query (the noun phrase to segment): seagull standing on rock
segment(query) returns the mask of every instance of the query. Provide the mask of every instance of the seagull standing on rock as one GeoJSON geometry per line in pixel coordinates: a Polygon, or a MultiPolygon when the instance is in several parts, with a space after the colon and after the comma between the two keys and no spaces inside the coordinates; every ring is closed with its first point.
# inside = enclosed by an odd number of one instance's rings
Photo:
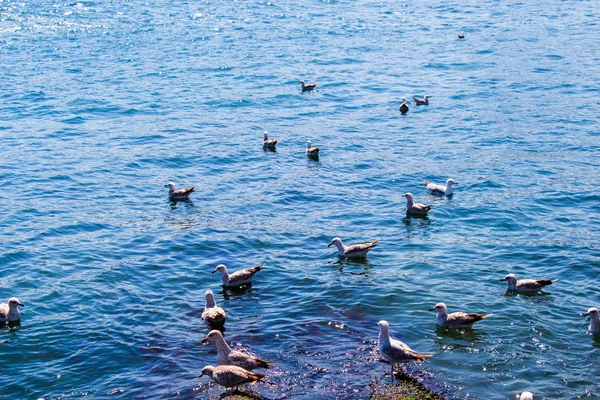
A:
{"type": "Polygon", "coordinates": [[[433,206],[429,205],[425,205],[418,203],[414,203],[413,196],[411,193],[406,193],[401,197],[406,197],[407,201],[406,208],[407,214],[411,214],[426,216],[428,212],[433,206]]]}
{"type": "Polygon", "coordinates": [[[516,274],[509,274],[499,281],[507,281],[508,286],[507,290],[519,292],[537,292],[546,286],[550,285],[557,280],[546,280],[542,279],[538,280],[530,279],[517,280],[516,274]]]}
{"type": "Polygon", "coordinates": [[[165,185],[165,187],[169,187],[169,198],[172,200],[187,200],[191,193],[195,191],[195,187],[181,189],[175,190],[175,184],[173,183],[169,183],[165,185]]]}
{"type": "Polygon", "coordinates": [[[13,322],[20,321],[21,317],[20,312],[18,306],[24,307],[24,305],[15,297],[9,299],[8,304],[0,304],[0,323],[9,322],[13,322]]]}
{"type": "Polygon", "coordinates": [[[389,332],[389,323],[383,320],[378,322],[379,329],[378,348],[379,352],[383,358],[391,363],[392,367],[392,377],[394,370],[394,364],[400,363],[404,363],[413,361],[420,362],[429,357],[433,356],[433,354],[424,354],[418,353],[410,348],[410,347],[401,341],[391,338],[389,332]]]}
{"type": "Polygon", "coordinates": [[[445,328],[471,328],[473,324],[492,315],[493,314],[488,314],[482,315],[473,313],[469,314],[462,312],[455,312],[447,315],[447,306],[443,303],[437,303],[434,308],[430,308],[429,311],[437,311],[436,324],[445,328]]]}
{"type": "Polygon", "coordinates": [[[258,368],[268,368],[274,363],[265,361],[259,358],[236,350],[232,350],[226,342],[221,332],[217,330],[212,330],[201,343],[205,343],[209,341],[215,342],[217,349],[217,359],[220,365],[234,365],[248,370],[252,370],[258,368]]]}
{"type": "Polygon", "coordinates": [[[445,186],[426,181],[422,184],[433,193],[431,194],[450,196],[453,192],[453,185],[458,183],[455,179],[448,178],[445,186]]]}
{"type": "Polygon", "coordinates": [[[264,264],[262,264],[256,267],[241,270],[237,271],[232,274],[229,274],[225,265],[219,264],[212,273],[218,272],[221,274],[223,286],[230,287],[237,287],[251,284],[252,277],[259,271],[260,271],[264,264]]]}
{"type": "Polygon", "coordinates": [[[209,365],[203,368],[198,378],[200,378],[205,375],[210,377],[216,383],[226,388],[226,395],[229,389],[237,387],[246,383],[254,384],[264,378],[265,374],[256,374],[248,371],[240,367],[229,365],[221,365],[216,367],[209,365]]]}
{"type": "Polygon", "coordinates": [[[337,248],[340,256],[349,258],[356,257],[366,257],[369,250],[376,246],[380,239],[378,239],[372,242],[357,244],[349,246],[345,246],[340,238],[335,237],[330,243],[328,247],[335,245],[337,248]]]}

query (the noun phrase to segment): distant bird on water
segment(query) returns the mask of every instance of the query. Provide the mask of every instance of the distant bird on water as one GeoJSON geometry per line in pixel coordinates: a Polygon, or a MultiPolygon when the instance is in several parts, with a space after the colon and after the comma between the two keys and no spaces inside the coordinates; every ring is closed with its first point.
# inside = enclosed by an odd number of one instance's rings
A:
{"type": "Polygon", "coordinates": [[[592,307],[593,308],[589,308],[587,312],[583,314],[580,315],[585,316],[590,316],[590,324],[588,330],[590,333],[595,334],[600,334],[600,318],[599,313],[597,309],[592,307]]]}
{"type": "Polygon", "coordinates": [[[420,98],[416,97],[413,96],[413,100],[415,101],[416,105],[429,105],[429,98],[432,96],[425,95],[424,98],[420,98]]]}
{"type": "Polygon", "coordinates": [[[451,179],[447,179],[445,187],[444,186],[426,181],[422,184],[433,193],[431,194],[450,196],[453,192],[453,184],[458,184],[457,180],[451,179]]]}
{"type": "Polygon", "coordinates": [[[391,363],[392,367],[392,377],[394,370],[394,364],[400,363],[404,363],[413,361],[420,362],[429,357],[433,357],[433,354],[424,354],[418,353],[410,348],[410,347],[401,341],[391,338],[389,332],[389,323],[383,320],[378,322],[379,329],[378,346],[379,352],[383,358],[391,363]]]}
{"type": "Polygon", "coordinates": [[[205,295],[206,297],[206,305],[204,310],[202,314],[202,319],[211,327],[224,325],[226,318],[226,313],[222,308],[217,306],[215,300],[213,292],[211,290],[207,290],[205,295]]]}
{"type": "Polygon", "coordinates": [[[221,273],[223,286],[230,287],[237,287],[251,284],[252,277],[259,271],[263,268],[263,264],[256,267],[241,270],[237,271],[232,274],[229,274],[225,265],[220,264],[211,272],[213,273],[217,272],[221,273]]]}
{"type": "Polygon", "coordinates": [[[465,37],[465,36],[464,32],[460,32],[459,34],[458,32],[458,38],[460,39],[464,39],[465,37]]]}
{"type": "Polygon", "coordinates": [[[315,89],[318,84],[314,83],[315,84],[304,84],[306,83],[302,80],[300,83],[302,87],[302,92],[309,91],[311,91],[315,89]]]}
{"type": "Polygon", "coordinates": [[[462,312],[455,312],[447,315],[447,306],[443,303],[437,303],[434,307],[429,309],[429,311],[436,311],[437,313],[436,321],[437,325],[447,328],[471,328],[473,324],[492,315],[493,314],[488,314],[482,315],[473,313],[469,314],[462,312]]]}
{"type": "Polygon", "coordinates": [[[402,104],[401,104],[399,109],[402,115],[406,114],[409,110],[409,108],[404,97],[402,97],[402,104]]]}
{"type": "Polygon", "coordinates": [[[409,214],[420,215],[425,216],[428,212],[433,206],[429,205],[425,205],[418,203],[414,203],[413,196],[411,193],[406,193],[401,197],[406,197],[407,201],[406,208],[406,212],[409,214]]]}
{"type": "Polygon", "coordinates": [[[195,191],[195,187],[181,189],[175,190],[175,184],[173,183],[169,183],[165,185],[165,187],[169,187],[169,198],[172,200],[187,200],[191,193],[195,191]]]}
{"type": "Polygon", "coordinates": [[[9,322],[13,322],[20,321],[21,317],[20,312],[17,306],[25,307],[17,298],[14,297],[9,299],[8,304],[0,304],[0,323],[9,322]]]}
{"type": "Polygon", "coordinates": [[[520,396],[520,400],[533,400],[533,394],[530,392],[523,392],[520,396]]]}
{"type": "Polygon", "coordinates": [[[236,350],[232,350],[226,342],[222,334],[219,330],[213,330],[201,341],[204,343],[211,341],[215,343],[217,348],[217,359],[220,365],[234,365],[248,370],[252,370],[258,368],[269,368],[273,363],[262,360],[259,358],[236,350]]]}
{"type": "Polygon", "coordinates": [[[247,383],[255,384],[266,376],[263,374],[256,374],[239,367],[231,365],[221,365],[216,367],[209,365],[203,368],[198,378],[200,378],[205,375],[210,377],[216,383],[226,388],[226,394],[229,389],[234,388],[247,383]]]}
{"type": "Polygon", "coordinates": [[[357,244],[349,246],[345,246],[340,238],[333,238],[328,247],[334,245],[337,247],[339,255],[343,257],[353,258],[354,257],[365,257],[370,249],[376,246],[380,239],[378,239],[372,242],[357,244]]]}
{"type": "Polygon", "coordinates": [[[277,140],[274,140],[268,139],[268,132],[266,131],[264,132],[263,147],[264,149],[273,150],[275,150],[277,142],[277,140]]]}
{"type": "Polygon", "coordinates": [[[318,158],[319,154],[319,148],[317,147],[312,147],[311,141],[309,139],[307,142],[307,148],[306,153],[307,157],[314,158],[314,159],[318,158]]]}
{"type": "Polygon", "coordinates": [[[544,287],[550,285],[557,280],[551,280],[539,279],[541,280],[529,279],[517,280],[516,274],[508,274],[500,281],[507,281],[508,286],[507,290],[519,292],[536,292],[540,290],[544,287]]]}

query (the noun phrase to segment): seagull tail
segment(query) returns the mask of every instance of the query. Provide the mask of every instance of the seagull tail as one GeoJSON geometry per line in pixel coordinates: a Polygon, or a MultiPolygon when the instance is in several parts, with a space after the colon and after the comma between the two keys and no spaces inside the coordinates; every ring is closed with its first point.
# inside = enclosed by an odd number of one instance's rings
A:
{"type": "Polygon", "coordinates": [[[267,376],[263,374],[253,373],[252,372],[251,377],[253,380],[253,381],[249,383],[254,384],[260,381],[267,376]]]}
{"type": "Polygon", "coordinates": [[[418,358],[416,360],[417,362],[421,362],[427,358],[431,357],[435,354],[417,354],[418,358]]]}
{"type": "Polygon", "coordinates": [[[375,247],[376,246],[378,242],[380,242],[381,239],[377,239],[371,243],[371,247],[375,247]]]}
{"type": "Polygon", "coordinates": [[[251,269],[255,272],[255,273],[261,270],[264,266],[264,264],[262,264],[258,266],[251,269]]]}
{"type": "Polygon", "coordinates": [[[484,319],[489,317],[493,315],[493,313],[488,313],[490,314],[481,315],[481,319],[484,319]]]}

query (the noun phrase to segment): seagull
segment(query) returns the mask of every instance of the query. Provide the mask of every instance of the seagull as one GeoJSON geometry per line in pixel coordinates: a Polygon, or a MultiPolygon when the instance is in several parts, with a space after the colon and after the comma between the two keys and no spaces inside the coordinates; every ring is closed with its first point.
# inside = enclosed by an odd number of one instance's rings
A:
{"type": "Polygon", "coordinates": [[[533,394],[530,392],[523,392],[520,396],[520,400],[533,400],[533,394]]]}
{"type": "Polygon", "coordinates": [[[165,185],[165,187],[169,187],[169,198],[172,200],[184,200],[188,199],[189,195],[193,192],[195,191],[195,187],[181,189],[175,190],[175,184],[173,183],[169,183],[165,185]]]}
{"type": "Polygon", "coordinates": [[[525,279],[517,281],[517,278],[515,274],[509,274],[499,281],[507,281],[508,285],[508,290],[520,292],[536,292],[540,290],[544,287],[552,284],[557,281],[556,279],[552,280],[545,280],[525,279]]]}
{"type": "Polygon", "coordinates": [[[392,367],[392,375],[393,377],[394,364],[415,361],[420,362],[429,357],[433,356],[433,354],[424,354],[418,353],[410,348],[410,347],[401,341],[391,338],[389,334],[389,325],[387,321],[382,320],[378,322],[379,330],[378,349],[382,357],[391,363],[392,367]]]}
{"type": "Polygon", "coordinates": [[[230,348],[223,337],[222,333],[218,330],[213,330],[201,341],[204,343],[211,341],[215,342],[217,349],[217,360],[220,365],[232,365],[240,367],[246,370],[252,370],[258,368],[268,368],[275,363],[271,362],[268,362],[261,359],[230,348]]]}
{"type": "Polygon", "coordinates": [[[276,146],[277,142],[277,140],[272,140],[268,139],[268,133],[266,130],[264,133],[263,148],[265,149],[274,150],[276,146]]]}
{"type": "Polygon", "coordinates": [[[254,384],[264,378],[265,374],[256,374],[239,367],[230,365],[221,365],[216,367],[209,365],[203,368],[198,378],[200,378],[205,375],[210,377],[216,383],[226,388],[226,394],[229,389],[248,383],[254,384]]]}
{"type": "Polygon", "coordinates": [[[587,312],[583,314],[580,315],[585,316],[590,316],[590,321],[591,321],[589,326],[588,331],[593,334],[600,334],[600,317],[597,309],[592,307],[593,308],[589,308],[587,312]]]}
{"type": "Polygon", "coordinates": [[[487,314],[483,315],[472,313],[474,314],[469,314],[462,312],[455,312],[448,315],[446,305],[443,303],[437,303],[434,308],[430,308],[429,311],[437,311],[437,316],[436,321],[439,326],[447,328],[471,328],[473,324],[492,315],[493,314],[487,314]]]}
{"type": "Polygon", "coordinates": [[[405,97],[402,97],[402,104],[401,104],[399,109],[402,115],[406,114],[409,110],[409,108],[407,104],[406,105],[406,101],[405,97]]]}
{"type": "Polygon", "coordinates": [[[340,238],[335,237],[328,246],[335,245],[337,248],[340,256],[345,257],[365,257],[370,249],[376,246],[380,239],[378,239],[372,242],[357,244],[349,246],[345,246],[340,238]]]}
{"type": "Polygon", "coordinates": [[[264,264],[262,264],[256,267],[241,270],[237,271],[230,275],[227,270],[226,266],[220,263],[211,273],[220,272],[222,277],[223,286],[230,287],[235,287],[247,285],[250,285],[253,275],[260,271],[264,264]]]}
{"type": "Polygon", "coordinates": [[[464,39],[465,37],[465,36],[464,32],[460,32],[459,34],[458,32],[458,38],[460,39],[464,39]]]}
{"type": "Polygon", "coordinates": [[[311,90],[315,89],[318,84],[305,84],[305,82],[303,80],[299,82],[302,86],[302,92],[309,91],[313,91],[311,90]]]}
{"type": "Polygon", "coordinates": [[[413,100],[415,101],[416,105],[429,105],[429,98],[432,96],[425,95],[423,99],[419,98],[413,96],[413,100]]]}
{"type": "Polygon", "coordinates": [[[427,215],[428,211],[434,206],[429,205],[425,205],[418,203],[414,203],[413,199],[413,195],[410,193],[406,193],[401,197],[406,197],[407,199],[406,209],[407,213],[419,215],[427,215]]]}
{"type": "Polygon", "coordinates": [[[431,194],[450,196],[453,192],[453,184],[459,184],[456,180],[450,178],[446,180],[446,185],[444,186],[437,184],[431,183],[426,181],[422,184],[433,193],[431,194]]]}
{"type": "Polygon", "coordinates": [[[318,158],[319,154],[319,148],[317,147],[312,147],[311,142],[309,139],[307,142],[307,146],[306,155],[311,158],[318,158]]]}
{"type": "Polygon", "coordinates": [[[17,298],[14,297],[9,299],[8,304],[0,304],[0,323],[9,322],[20,321],[21,317],[20,312],[17,306],[25,307],[17,298]]]}
{"type": "Polygon", "coordinates": [[[213,292],[210,290],[206,290],[206,305],[204,310],[202,314],[202,319],[206,321],[209,326],[220,326],[224,325],[226,318],[226,313],[222,308],[217,306],[215,301],[213,292]]]}

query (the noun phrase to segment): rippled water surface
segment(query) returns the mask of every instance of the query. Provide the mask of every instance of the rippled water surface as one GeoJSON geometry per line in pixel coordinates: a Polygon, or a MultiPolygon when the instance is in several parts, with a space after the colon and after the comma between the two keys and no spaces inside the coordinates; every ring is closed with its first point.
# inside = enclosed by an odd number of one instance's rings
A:
{"type": "Polygon", "coordinates": [[[277,364],[266,373],[271,384],[259,384],[251,389],[270,399],[365,399],[373,382],[390,382],[389,369],[376,355],[377,321],[387,319],[393,333],[416,349],[436,356],[408,370],[452,399],[512,399],[523,390],[531,390],[537,399],[600,398],[600,342],[587,335],[587,321],[578,314],[600,304],[598,290],[600,259],[600,178],[598,5],[596,1],[420,2],[337,1],[255,2],[33,2],[0,1],[0,187],[0,272],[1,302],[14,295],[24,303],[20,327],[0,326],[0,397],[8,399],[117,398],[216,399],[224,392],[207,378],[197,379],[203,366],[217,363],[214,346],[200,344],[207,331],[200,318],[206,289],[215,291],[217,303],[229,312],[225,335],[235,348],[250,350],[277,364]],[[471,331],[450,332],[435,328],[435,316],[426,310],[442,300],[451,311],[494,312],[471,331]],[[266,264],[247,293],[226,292],[211,271],[221,262],[232,270],[266,264]],[[510,272],[526,277],[559,279],[543,295],[508,295],[500,279],[510,272]],[[341,261],[327,244],[336,235],[351,243],[382,238],[365,261],[341,261]],[[402,193],[413,192],[417,201],[435,205],[428,219],[406,218],[402,193]],[[432,197],[421,184],[425,179],[441,183],[450,176],[460,182],[452,199],[432,197]],[[197,186],[190,202],[169,203],[165,182],[197,186]],[[397,111],[402,97],[432,95],[429,107],[414,107],[404,117],[397,111]],[[303,152],[308,139],[322,150],[319,162],[307,160],[303,152]],[[263,130],[280,141],[276,152],[262,152],[263,130]],[[299,80],[319,83],[317,92],[301,94],[299,80]]]}

